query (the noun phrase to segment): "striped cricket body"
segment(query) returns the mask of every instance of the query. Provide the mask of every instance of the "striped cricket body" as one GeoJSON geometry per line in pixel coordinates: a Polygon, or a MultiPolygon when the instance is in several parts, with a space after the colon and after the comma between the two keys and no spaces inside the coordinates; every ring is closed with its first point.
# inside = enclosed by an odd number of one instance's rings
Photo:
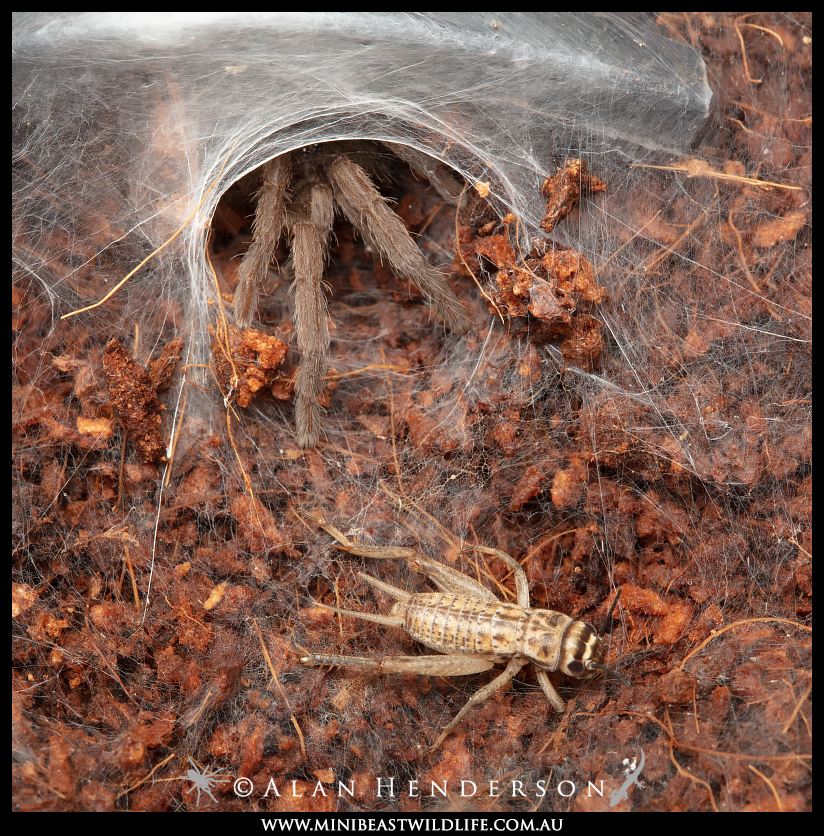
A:
{"type": "Polygon", "coordinates": [[[506,602],[492,603],[464,595],[441,593],[420,593],[394,605],[390,615],[403,617],[405,630],[419,642],[442,653],[489,655],[501,660],[521,657],[547,671],[561,670],[568,675],[584,679],[593,676],[597,671],[586,667],[587,661],[599,663],[603,656],[603,644],[593,627],[556,611],[523,608],[506,602]]]}
{"type": "MultiPolygon", "coordinates": [[[[590,625],[558,612],[530,608],[527,578],[522,568],[513,558],[501,551],[476,545],[469,549],[494,555],[512,569],[515,578],[518,604],[503,602],[476,580],[408,548],[367,546],[352,542],[336,528],[312,515],[308,515],[333,536],[344,550],[366,557],[385,559],[406,559],[411,568],[426,575],[440,588],[442,592],[408,593],[359,571],[359,577],[396,599],[389,615],[361,613],[319,605],[335,612],[403,629],[414,639],[444,655],[371,658],[316,654],[303,655],[299,660],[306,665],[333,665],[396,673],[449,676],[482,672],[499,663],[507,663],[504,672],[474,694],[430,748],[437,749],[470,708],[510,681],[525,664],[532,663],[536,668],[536,677],[550,704],[561,713],[567,708],[549,679],[548,672],[558,671],[586,680],[605,670],[619,680],[624,678],[602,664],[605,648],[599,633],[590,625]]],[[[605,621],[606,626],[618,601],[616,596],[605,621]]]]}

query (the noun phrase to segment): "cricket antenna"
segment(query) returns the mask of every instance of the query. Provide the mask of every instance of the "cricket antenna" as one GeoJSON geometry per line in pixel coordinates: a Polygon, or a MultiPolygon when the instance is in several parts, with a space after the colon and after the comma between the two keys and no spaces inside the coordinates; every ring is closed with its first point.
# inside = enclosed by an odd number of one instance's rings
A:
{"type": "Polygon", "coordinates": [[[599,636],[604,634],[612,616],[621,594],[621,589],[619,588],[602,625],[598,633],[599,636]]]}
{"type": "Polygon", "coordinates": [[[602,671],[607,675],[615,679],[625,686],[629,687],[632,684],[628,677],[615,671],[608,667],[602,664],[593,662],[589,662],[586,666],[588,670],[598,670],[602,671]]]}
{"type": "MultiPolygon", "coordinates": [[[[625,676],[600,663],[592,662],[587,662],[586,668],[592,670],[599,670],[610,676],[627,686],[631,684],[629,679],[625,676]]],[[[615,597],[609,609],[601,628],[598,632],[599,637],[604,634],[610,622],[621,595],[621,589],[618,589],[615,597]]]]}

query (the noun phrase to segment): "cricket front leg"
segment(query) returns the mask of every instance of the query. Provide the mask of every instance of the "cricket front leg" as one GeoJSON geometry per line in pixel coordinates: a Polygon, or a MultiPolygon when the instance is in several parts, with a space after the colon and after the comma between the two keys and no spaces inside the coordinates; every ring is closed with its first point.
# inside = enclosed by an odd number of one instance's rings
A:
{"type": "Polygon", "coordinates": [[[545,695],[552,706],[558,713],[564,713],[567,707],[565,702],[560,696],[552,684],[546,671],[542,670],[536,670],[536,676],[541,687],[545,695]]]}

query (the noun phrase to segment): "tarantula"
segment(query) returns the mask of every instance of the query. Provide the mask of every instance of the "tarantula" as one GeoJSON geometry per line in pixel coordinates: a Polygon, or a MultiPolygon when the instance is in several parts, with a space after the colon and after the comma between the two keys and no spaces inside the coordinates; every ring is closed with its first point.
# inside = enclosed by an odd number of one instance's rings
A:
{"type": "Polygon", "coordinates": [[[321,144],[282,155],[265,164],[253,228],[253,240],[240,266],[234,304],[235,320],[241,328],[248,327],[256,310],[258,293],[280,237],[284,234],[291,243],[294,278],[290,291],[295,291],[295,317],[297,344],[302,356],[295,380],[295,408],[298,442],[302,448],[313,448],[318,442],[322,409],[317,400],[323,389],[330,338],[327,320],[327,302],[322,280],[336,208],[351,222],[364,239],[400,276],[415,284],[430,301],[436,312],[456,335],[470,329],[469,317],[449,287],[443,274],[431,266],[373,183],[373,175],[379,174],[380,147],[387,148],[424,174],[445,199],[453,200],[459,190],[445,166],[406,146],[356,141],[342,141],[321,144]]]}

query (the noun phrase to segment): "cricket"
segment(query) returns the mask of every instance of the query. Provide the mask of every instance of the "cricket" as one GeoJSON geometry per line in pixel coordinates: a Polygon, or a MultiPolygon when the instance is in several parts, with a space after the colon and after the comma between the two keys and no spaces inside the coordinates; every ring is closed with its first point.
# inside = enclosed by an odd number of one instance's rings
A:
{"type": "Polygon", "coordinates": [[[336,539],[338,548],[355,555],[377,559],[405,559],[413,570],[428,577],[441,592],[410,593],[359,571],[358,577],[397,600],[388,615],[349,611],[318,603],[323,608],[345,615],[404,630],[417,641],[441,655],[372,658],[311,653],[300,657],[301,663],[308,666],[336,666],[391,673],[410,673],[433,676],[456,676],[485,672],[497,664],[507,664],[503,672],[474,694],[442,732],[429,751],[435,751],[473,707],[507,684],[526,664],[533,663],[539,684],[552,707],[562,714],[567,706],[549,679],[549,672],[560,671],[574,678],[590,679],[602,671],[627,684],[626,678],[602,664],[605,648],[601,635],[609,623],[621,592],[614,599],[601,630],[556,611],[530,608],[527,576],[521,566],[506,552],[484,546],[469,546],[461,551],[476,551],[496,557],[514,572],[517,603],[504,602],[475,579],[407,547],[370,546],[349,540],[341,531],[315,515],[301,511],[336,539]]]}

